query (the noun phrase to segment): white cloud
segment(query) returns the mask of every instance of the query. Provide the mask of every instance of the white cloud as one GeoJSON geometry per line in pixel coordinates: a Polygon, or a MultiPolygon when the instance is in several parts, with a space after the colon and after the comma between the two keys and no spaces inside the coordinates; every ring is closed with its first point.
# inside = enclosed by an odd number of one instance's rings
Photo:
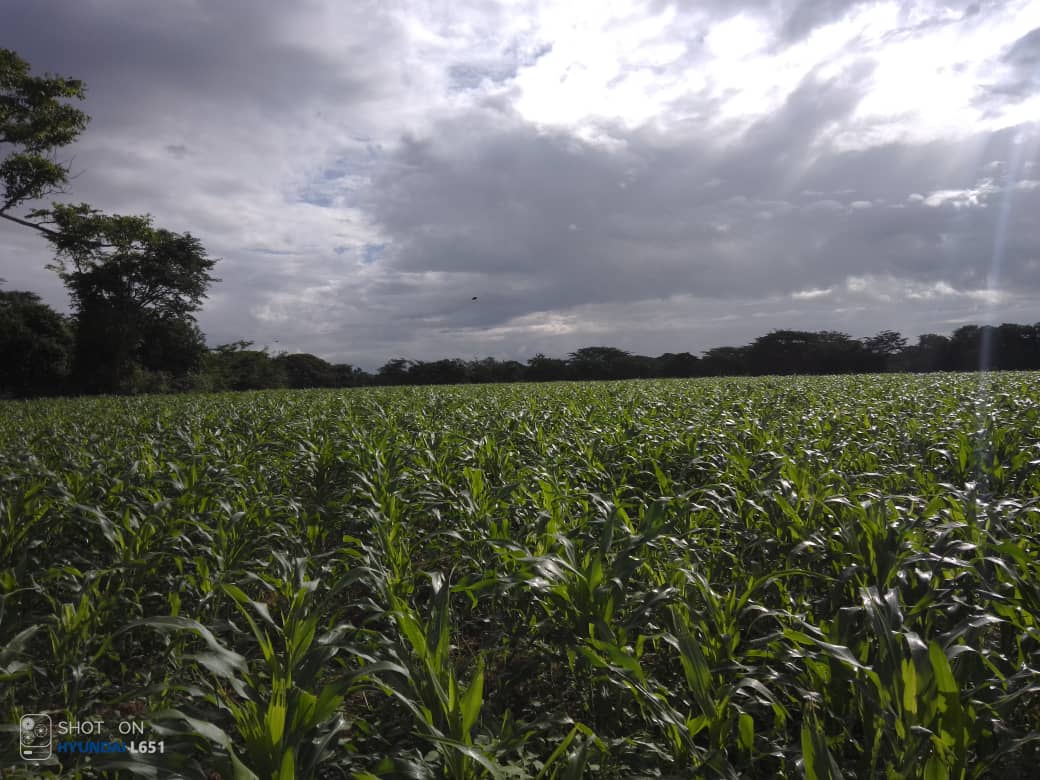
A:
{"type": "Polygon", "coordinates": [[[846,279],[845,288],[847,292],[881,302],[888,303],[900,302],[918,304],[943,300],[950,301],[970,301],[994,305],[1010,300],[1012,296],[1008,291],[993,289],[958,289],[946,281],[923,282],[889,275],[868,275],[851,276],[846,279]]]}
{"type": "Polygon", "coordinates": [[[773,38],[773,34],[765,20],[749,13],[741,13],[722,21],[714,24],[705,36],[705,44],[708,50],[718,61],[738,61],[746,59],[751,55],[764,51],[773,38]]]}
{"type": "Polygon", "coordinates": [[[832,291],[831,287],[822,289],[814,289],[798,291],[791,294],[791,298],[798,300],[811,300],[825,297],[830,295],[832,291]]]}
{"type": "Polygon", "coordinates": [[[976,187],[970,189],[948,190],[936,190],[923,199],[924,205],[935,208],[949,203],[956,208],[979,207],[984,207],[988,198],[999,190],[992,179],[984,179],[978,183],[976,187]]]}

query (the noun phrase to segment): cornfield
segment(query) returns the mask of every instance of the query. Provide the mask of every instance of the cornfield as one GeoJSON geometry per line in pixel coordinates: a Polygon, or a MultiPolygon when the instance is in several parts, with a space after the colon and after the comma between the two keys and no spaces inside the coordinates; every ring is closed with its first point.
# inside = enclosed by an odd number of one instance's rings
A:
{"type": "Polygon", "coordinates": [[[0,763],[12,777],[369,778],[918,778],[1035,777],[1040,758],[1040,383],[1035,374],[774,378],[350,390],[9,402],[0,403],[0,701],[8,735],[0,763]],[[164,746],[163,754],[63,755],[30,766],[15,750],[20,716],[47,712],[54,720],[139,718],[164,746]]]}

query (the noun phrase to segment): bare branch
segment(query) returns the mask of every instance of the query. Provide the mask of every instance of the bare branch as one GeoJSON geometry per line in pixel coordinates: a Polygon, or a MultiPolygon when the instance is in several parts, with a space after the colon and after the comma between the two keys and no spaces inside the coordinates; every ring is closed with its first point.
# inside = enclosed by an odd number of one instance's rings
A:
{"type": "Polygon", "coordinates": [[[53,238],[61,237],[61,233],[46,227],[40,224],[21,219],[12,215],[8,214],[4,211],[0,209],[0,217],[20,225],[33,228],[53,238]]]}

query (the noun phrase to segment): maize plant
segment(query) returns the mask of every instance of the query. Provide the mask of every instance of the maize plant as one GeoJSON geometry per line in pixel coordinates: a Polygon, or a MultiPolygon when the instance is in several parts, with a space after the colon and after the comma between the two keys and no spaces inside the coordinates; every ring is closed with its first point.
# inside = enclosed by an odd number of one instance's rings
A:
{"type": "Polygon", "coordinates": [[[0,402],[0,719],[11,738],[0,744],[4,777],[356,778],[861,778],[1027,778],[1040,766],[1040,375],[1008,372],[986,377],[953,374],[715,379],[329,390],[0,402]],[[51,729],[28,761],[21,729],[27,719],[51,729]]]}

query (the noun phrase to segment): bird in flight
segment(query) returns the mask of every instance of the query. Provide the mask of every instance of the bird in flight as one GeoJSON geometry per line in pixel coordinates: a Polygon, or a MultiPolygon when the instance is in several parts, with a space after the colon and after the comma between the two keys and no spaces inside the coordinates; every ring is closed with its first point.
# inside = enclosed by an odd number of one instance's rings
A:
{"type": "Polygon", "coordinates": [[[471,299],[471,301],[477,301],[478,299],[478,297],[477,296],[473,296],[471,299]]]}

